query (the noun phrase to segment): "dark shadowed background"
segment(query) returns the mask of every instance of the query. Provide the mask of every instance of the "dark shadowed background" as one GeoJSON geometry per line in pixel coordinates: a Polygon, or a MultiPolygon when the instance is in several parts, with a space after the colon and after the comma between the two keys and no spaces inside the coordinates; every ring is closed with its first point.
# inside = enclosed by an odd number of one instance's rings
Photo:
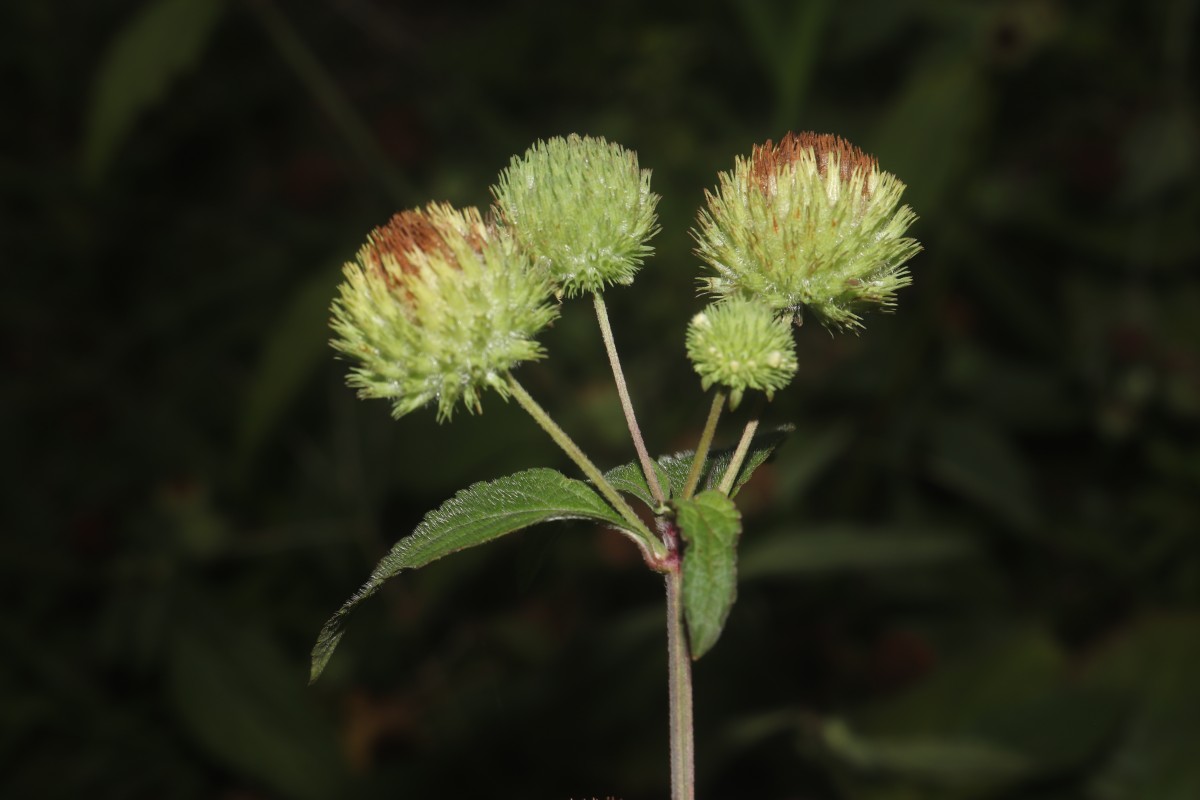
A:
{"type": "MultiPolygon", "coordinates": [[[[573,469],[520,409],[488,396],[484,414],[437,426],[430,411],[391,421],[386,403],[356,401],[328,344],[327,314],[340,266],[390,213],[434,199],[486,206],[495,175],[536,139],[578,131],[636,148],[662,198],[657,252],[632,287],[608,292],[619,345],[652,451],[692,447],[708,404],[682,353],[685,322],[700,308],[689,230],[706,188],[754,144],[792,129],[841,133],[906,182],[924,247],[894,315],[871,317],[860,337],[799,330],[800,378],[769,407],[767,425],[793,421],[798,429],[743,494],[742,588],[721,642],[696,667],[699,795],[704,799],[919,800],[1195,800],[1200,791],[1200,215],[1195,1],[915,0],[423,4],[372,0],[24,0],[0,10],[0,223],[2,452],[8,465],[0,547],[0,795],[15,798],[664,798],[668,788],[662,587],[624,538],[584,524],[549,524],[402,576],[360,610],[323,680],[306,688],[308,651],[319,628],[394,541],[461,486],[535,465],[573,469]]],[[[551,357],[519,375],[603,467],[633,458],[587,302],[575,301],[544,340],[551,357]]],[[[727,418],[719,444],[735,438],[743,413],[727,418]]]]}

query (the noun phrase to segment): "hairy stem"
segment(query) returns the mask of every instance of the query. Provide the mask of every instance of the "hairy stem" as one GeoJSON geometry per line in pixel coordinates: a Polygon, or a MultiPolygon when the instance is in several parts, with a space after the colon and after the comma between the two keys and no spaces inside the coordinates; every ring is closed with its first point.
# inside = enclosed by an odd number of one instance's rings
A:
{"type": "Polygon", "coordinates": [[[746,424],[741,438],[733,454],[722,479],[719,488],[722,493],[728,496],[739,472],[759,424],[759,419],[757,415],[746,424]]]}
{"type": "Polygon", "coordinates": [[[672,787],[671,800],[694,800],[694,724],[693,717],[691,661],[684,624],[682,596],[682,561],[676,560],[666,575],[668,648],[671,783],[672,787]]]}
{"type": "Polygon", "coordinates": [[[628,523],[641,542],[641,546],[651,554],[662,557],[663,545],[649,530],[629,505],[603,474],[570,437],[528,393],[510,372],[506,377],[509,390],[519,403],[550,436],[581,470],[603,496],[628,523]]]}
{"type": "Polygon", "coordinates": [[[707,459],[715,433],[716,426],[726,399],[726,394],[719,389],[715,394],[706,424],[696,449],[691,467],[688,474],[682,494],[683,499],[690,499],[693,495],[699,480],[700,474],[707,459]]]}
{"type": "Polygon", "coordinates": [[[618,394],[636,452],[652,496],[657,506],[662,507],[665,502],[665,496],[658,479],[657,472],[648,452],[636,418],[615,344],[605,303],[600,292],[594,292],[593,297],[595,310],[602,337],[612,370],[618,394]]]}

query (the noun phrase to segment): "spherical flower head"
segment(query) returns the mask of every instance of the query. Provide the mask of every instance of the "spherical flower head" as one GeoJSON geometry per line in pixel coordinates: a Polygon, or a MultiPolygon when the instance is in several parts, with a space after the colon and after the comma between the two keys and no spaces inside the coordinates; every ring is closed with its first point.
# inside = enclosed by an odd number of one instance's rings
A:
{"type": "Polygon", "coordinates": [[[499,219],[534,261],[548,270],[558,293],[570,297],[600,291],[612,284],[629,285],[646,257],[653,251],[647,242],[657,231],[655,208],[659,197],[650,191],[650,170],[640,170],[636,154],[601,138],[573,136],[535,143],[522,157],[514,157],[492,189],[499,219]]]}
{"type": "Polygon", "coordinates": [[[893,307],[896,291],[912,282],[904,264],[921,249],[918,242],[903,235],[916,217],[908,206],[899,206],[904,186],[893,174],[880,170],[875,159],[838,136],[789,133],[776,145],[769,141],[754,148],[750,159],[737,158],[733,171],[721,173],[716,193],[706,193],[707,207],[700,212],[696,237],[698,254],[716,274],[701,280],[706,290],[721,297],[739,295],[754,297],[776,310],[797,315],[807,308],[831,328],[861,328],[860,311],[869,306],[893,307]]]}
{"type": "Polygon", "coordinates": [[[550,304],[550,285],[506,235],[485,223],[477,209],[457,210],[444,204],[431,204],[424,210],[403,211],[372,232],[354,261],[345,265],[344,278],[332,307],[333,347],[358,362],[347,380],[362,396],[391,399],[396,418],[435,401],[439,422],[449,418],[459,401],[471,412],[480,411],[480,393],[489,386],[506,396],[505,373],[520,362],[541,358],[545,353],[533,337],[557,316],[557,308],[550,304]]]}
{"type": "Polygon", "coordinates": [[[706,390],[715,383],[729,389],[731,409],[736,407],[747,389],[762,390],[770,400],[774,392],[787,386],[793,378],[797,367],[791,320],[779,318],[769,307],[750,299],[736,297],[713,304],[694,316],[689,325],[686,337],[687,353],[706,390]]]}

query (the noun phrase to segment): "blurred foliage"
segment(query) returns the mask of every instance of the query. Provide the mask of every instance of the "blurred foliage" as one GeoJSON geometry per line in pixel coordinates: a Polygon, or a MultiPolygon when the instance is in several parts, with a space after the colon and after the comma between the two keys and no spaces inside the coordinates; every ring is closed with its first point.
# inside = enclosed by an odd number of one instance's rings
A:
{"type": "MultiPolygon", "coordinates": [[[[752,144],[794,128],[837,132],[864,146],[907,183],[924,247],[895,316],[873,318],[860,338],[800,329],[801,378],[771,406],[769,424],[795,421],[798,430],[743,491],[745,579],[721,640],[695,671],[701,797],[1182,800],[1200,797],[1200,342],[1200,210],[1195,1],[896,0],[422,5],[368,1],[16,0],[0,10],[5,113],[0,124],[3,451],[9,463],[0,556],[0,795],[55,798],[654,797],[666,795],[666,689],[661,587],[628,541],[578,522],[539,529],[403,577],[362,608],[321,684],[305,689],[308,651],[321,624],[393,542],[458,488],[532,466],[570,468],[518,409],[485,399],[485,414],[437,427],[429,413],[391,422],[385,404],[356,402],[324,341],[336,268],[391,211],[435,199],[480,204],[500,168],[537,138],[577,131],[606,136],[638,151],[663,199],[658,252],[632,288],[609,293],[618,341],[651,448],[666,453],[693,445],[707,405],[683,357],[682,331],[698,306],[688,230],[705,188],[752,144]]],[[[631,459],[593,320],[573,305],[545,340],[552,357],[520,376],[605,467],[631,459]]]]}

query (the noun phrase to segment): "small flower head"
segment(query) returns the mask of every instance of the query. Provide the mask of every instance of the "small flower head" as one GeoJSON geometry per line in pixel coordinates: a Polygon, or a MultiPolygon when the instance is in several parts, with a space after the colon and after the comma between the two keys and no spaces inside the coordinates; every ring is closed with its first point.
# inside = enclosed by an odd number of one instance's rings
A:
{"type": "Polygon", "coordinates": [[[709,292],[724,297],[738,295],[754,297],[776,310],[797,314],[808,308],[827,325],[838,328],[862,327],[858,311],[869,306],[893,307],[896,291],[912,282],[904,264],[921,249],[918,242],[903,235],[916,218],[910,207],[898,205],[905,186],[895,176],[879,169],[875,159],[838,136],[788,133],[777,145],[769,142],[754,148],[750,159],[737,158],[733,171],[720,174],[717,192],[707,194],[707,209],[701,211],[696,233],[697,253],[716,274],[701,281],[709,292]]]}
{"type": "Polygon", "coordinates": [[[650,171],[640,170],[636,154],[601,138],[573,136],[535,143],[522,157],[514,157],[492,190],[501,222],[539,266],[545,265],[558,293],[570,297],[600,291],[610,284],[630,285],[644,258],[653,251],[647,242],[657,231],[655,208],[659,198],[649,190],[650,171]]]}
{"type": "Polygon", "coordinates": [[[787,386],[795,375],[797,364],[790,320],[780,318],[764,304],[746,298],[736,297],[713,304],[693,317],[687,331],[686,342],[687,353],[706,390],[716,382],[730,391],[730,407],[735,409],[746,389],[762,390],[770,400],[774,392],[787,386]]]}
{"type": "Polygon", "coordinates": [[[556,317],[557,309],[549,304],[550,286],[509,238],[484,222],[476,209],[457,210],[447,205],[431,204],[424,210],[402,211],[370,235],[354,262],[348,263],[332,309],[333,347],[358,362],[347,380],[362,396],[391,399],[396,418],[436,400],[439,421],[449,418],[460,400],[472,413],[480,410],[480,393],[488,385],[506,396],[505,373],[519,362],[541,358],[544,353],[533,337],[556,317]]]}

